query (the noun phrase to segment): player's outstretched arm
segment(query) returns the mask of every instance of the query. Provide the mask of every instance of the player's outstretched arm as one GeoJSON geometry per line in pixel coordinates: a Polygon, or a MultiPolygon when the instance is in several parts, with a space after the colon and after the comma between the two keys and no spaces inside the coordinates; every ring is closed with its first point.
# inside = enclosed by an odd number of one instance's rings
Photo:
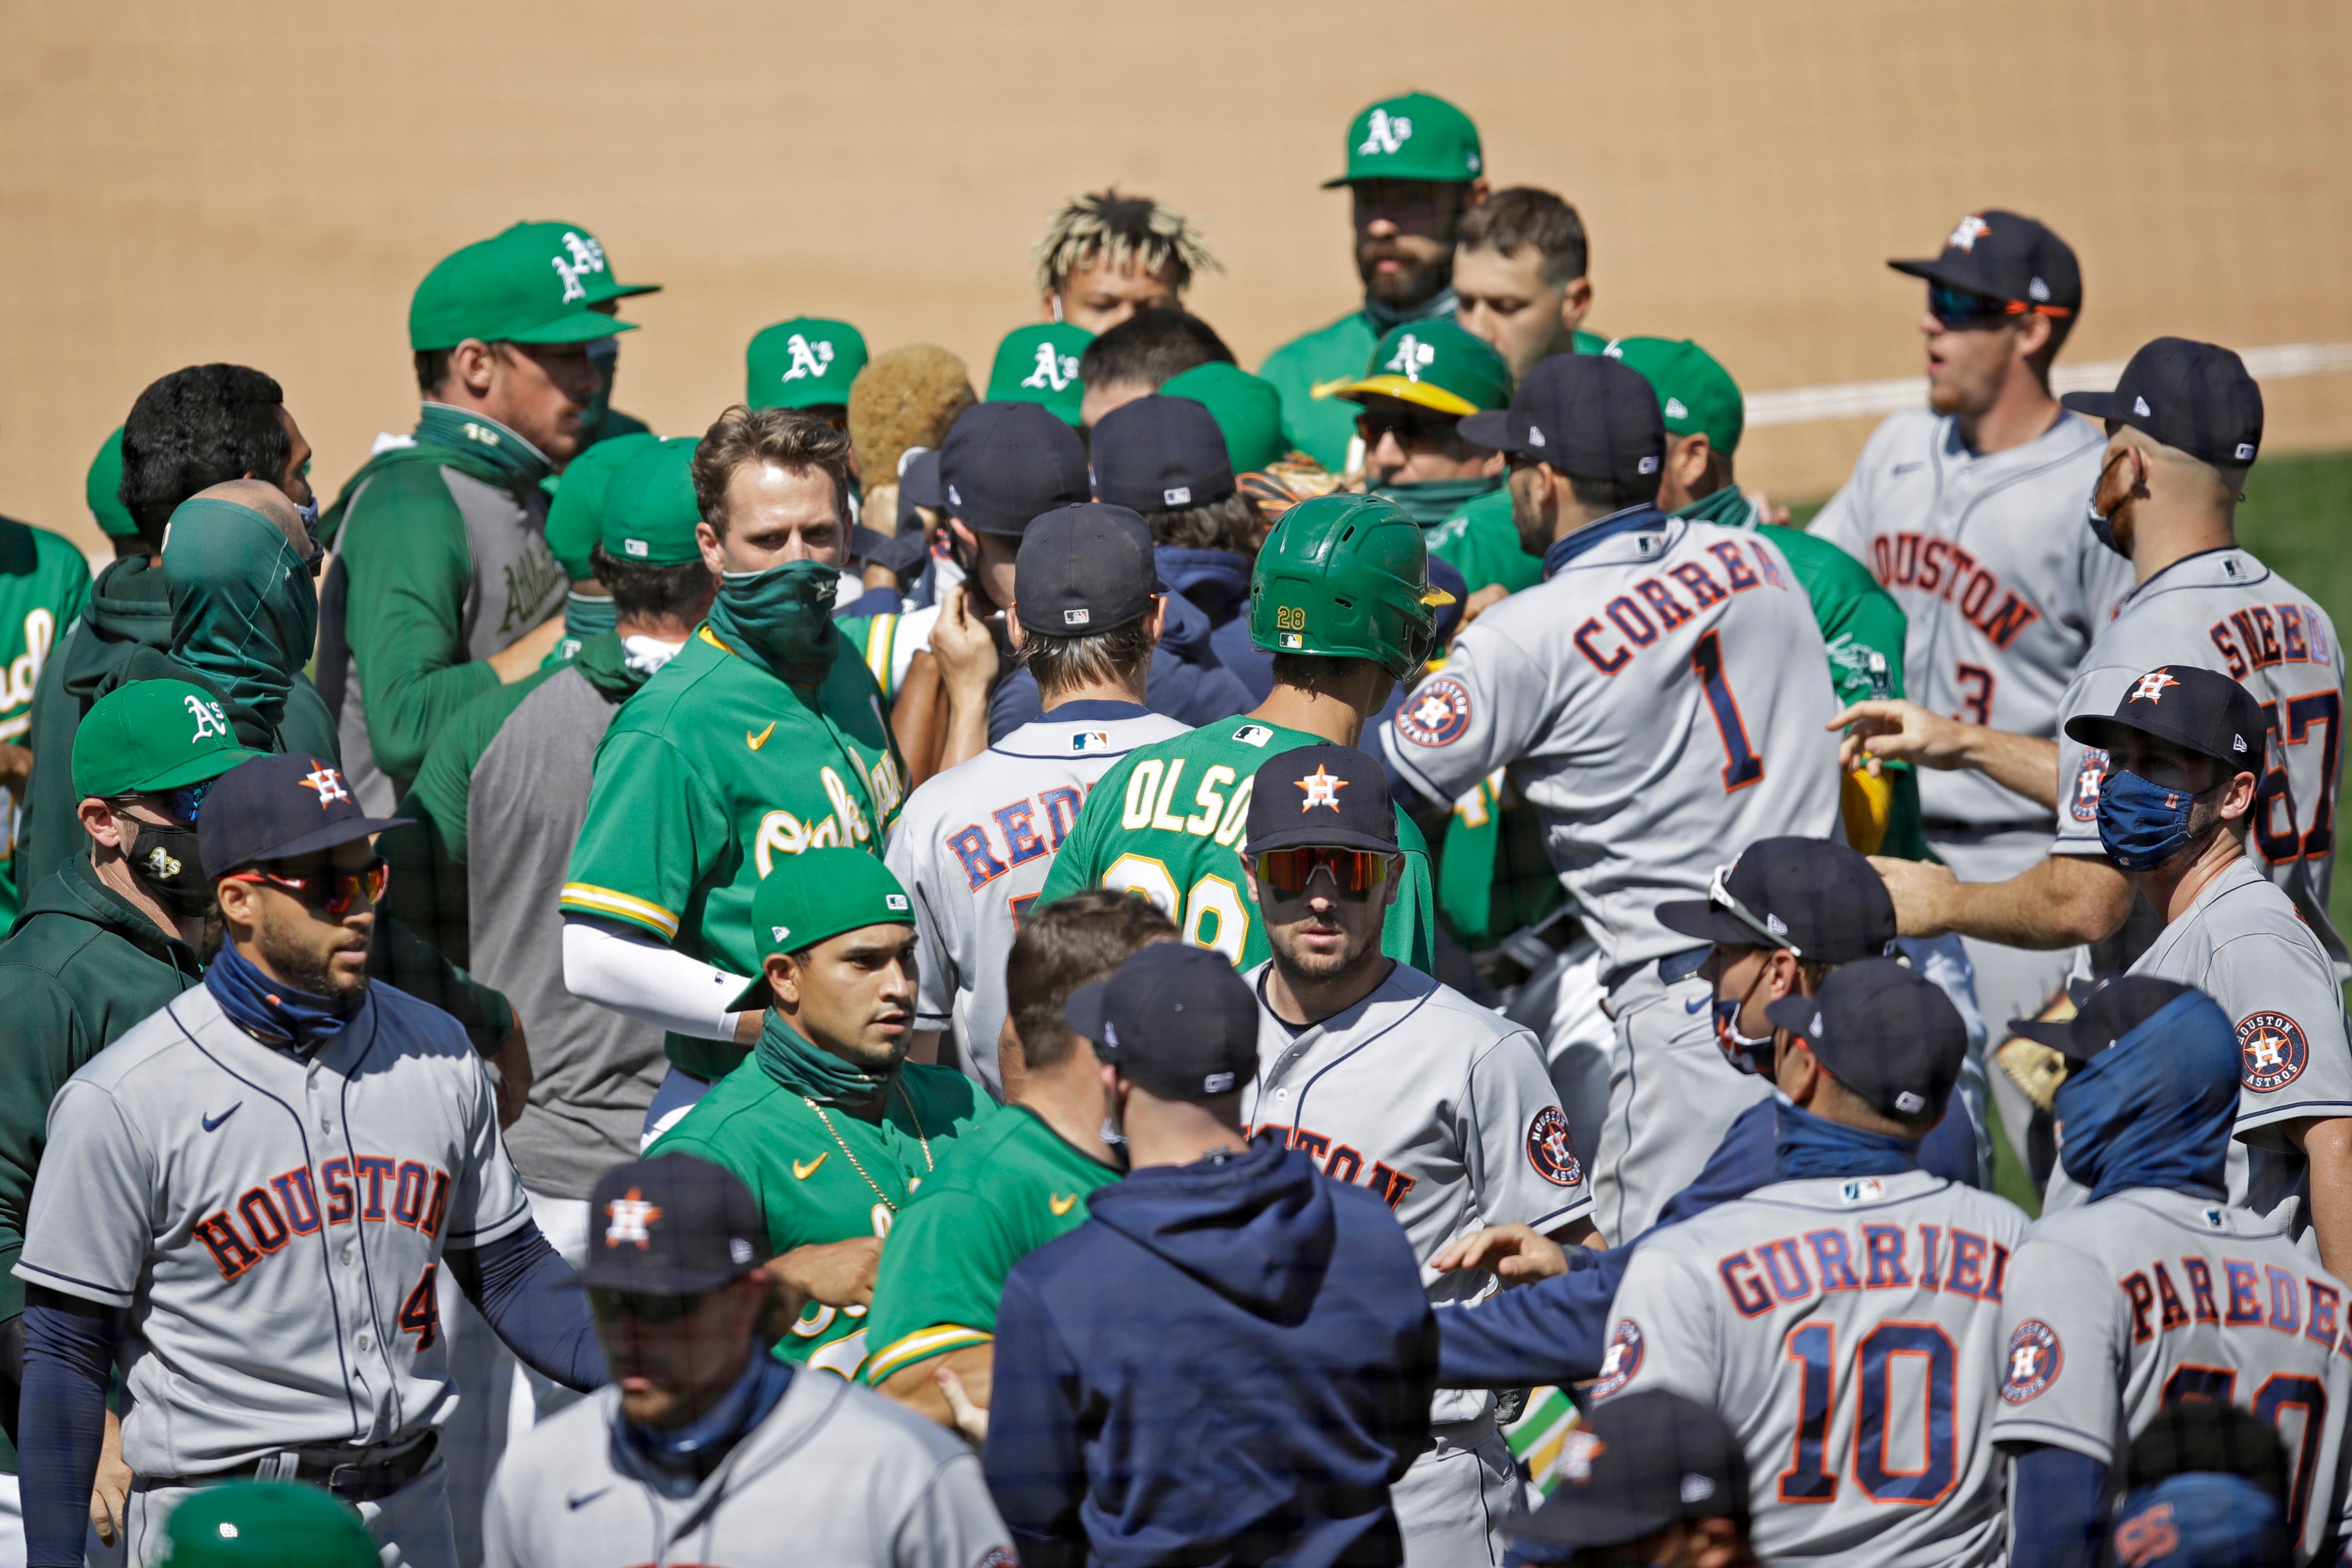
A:
{"type": "Polygon", "coordinates": [[[2134,891],[2125,874],[2087,856],[2053,855],[2017,877],[1998,883],[1961,883],[1948,868],[1928,863],[1872,857],[1894,900],[1901,935],[1930,938],[1950,932],[2029,950],[2049,950],[2105,940],[2119,928],[2129,912],[2134,891]]]}
{"type": "Polygon", "coordinates": [[[530,1369],[577,1392],[591,1392],[608,1382],[606,1363],[576,1275],[533,1224],[527,1222],[519,1230],[478,1247],[451,1248],[444,1255],[447,1267],[465,1295],[509,1350],[530,1369]]]}
{"type": "Polygon", "coordinates": [[[1868,759],[1903,762],[1945,771],[1975,770],[2048,809],[2055,809],[2058,786],[2058,748],[2053,741],[2011,733],[1947,718],[1904,699],[1873,699],[1849,705],[1829,722],[1828,729],[1847,731],[1840,750],[1841,767],[1851,772],[1868,759]]]}

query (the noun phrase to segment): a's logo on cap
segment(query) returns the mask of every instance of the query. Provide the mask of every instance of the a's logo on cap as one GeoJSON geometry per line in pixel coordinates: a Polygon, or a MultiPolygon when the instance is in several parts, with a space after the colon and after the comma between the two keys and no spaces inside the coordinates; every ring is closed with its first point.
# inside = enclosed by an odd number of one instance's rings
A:
{"type": "Polygon", "coordinates": [[[322,810],[329,809],[335,801],[349,802],[352,798],[338,769],[313,759],[314,770],[297,781],[299,785],[315,791],[322,810]]]}
{"type": "Polygon", "coordinates": [[[1202,1081],[1202,1093],[1220,1094],[1230,1091],[1234,1086],[1237,1074],[1229,1070],[1206,1075],[1202,1081]]]}
{"type": "Polygon", "coordinates": [[[2143,417],[2152,417],[2152,412],[2144,396],[2135,395],[2133,409],[2135,414],[2143,417]]]}
{"type": "Polygon", "coordinates": [[[1189,506],[1192,500],[1192,492],[1189,486],[1167,487],[1163,491],[1163,503],[1168,507],[1189,506]]]}
{"type": "Polygon", "coordinates": [[[2252,461],[2255,455],[2255,447],[2249,443],[2238,443],[2233,450],[2236,460],[2244,461],[2252,461]]]}
{"type": "Polygon", "coordinates": [[[1990,235],[1991,231],[1980,216],[1972,214],[1961,219],[1948,237],[1946,243],[1948,247],[1959,249],[1965,252],[1972,252],[1974,244],[1979,237],[1990,235]]]}
{"type": "Polygon", "coordinates": [[[885,896],[885,907],[894,912],[908,912],[910,905],[908,896],[902,893],[889,893],[885,896]]]}
{"type": "Polygon", "coordinates": [[[184,704],[196,721],[196,727],[189,741],[191,744],[203,742],[209,734],[229,739],[231,733],[225,713],[219,704],[206,701],[192,694],[183,699],[184,704]]]}
{"type": "Polygon", "coordinates": [[[642,1250],[649,1246],[649,1226],[662,1217],[664,1211],[657,1205],[643,1199],[641,1188],[632,1186],[625,1195],[607,1204],[608,1223],[604,1244],[610,1248],[632,1242],[642,1250]]]}
{"type": "Polygon", "coordinates": [[[1664,413],[1667,418],[1680,419],[1688,417],[1688,410],[1679,398],[1669,395],[1664,406],[1664,413]]]}
{"type": "Polygon", "coordinates": [[[2010,1338],[2004,1379],[2000,1391],[2004,1403],[2021,1405],[2030,1401],[2049,1387],[2063,1366],[2063,1351],[2059,1337],[2051,1326],[2038,1319],[2028,1319],[2019,1323],[2010,1338]]]}
{"type": "Polygon", "coordinates": [[[604,257],[599,242],[567,230],[561,238],[569,257],[552,257],[550,263],[562,280],[562,290],[559,303],[566,303],[584,298],[585,290],[580,280],[585,274],[605,271],[604,257]]]}
{"type": "Polygon", "coordinates": [[[1319,763],[1314,773],[1296,780],[1295,784],[1305,792],[1306,797],[1301,808],[1302,814],[1318,805],[1325,806],[1338,814],[1339,810],[1338,791],[1348,786],[1349,781],[1329,774],[1323,764],[1319,763]]]}
{"type": "Polygon", "coordinates": [[[1557,1476],[1560,1479],[1580,1483],[1590,1481],[1594,1461],[1607,1450],[1607,1443],[1588,1430],[1580,1429],[1569,1433],[1563,1442],[1556,1469],[1557,1476]]]}
{"type": "Polygon", "coordinates": [[[1413,123],[1410,117],[1390,115],[1384,108],[1374,107],[1368,119],[1365,141],[1355,150],[1359,155],[1381,155],[1400,153],[1412,133],[1413,123]]]}
{"type": "Polygon", "coordinates": [[[1645,456],[1640,459],[1637,465],[1637,472],[1642,475],[1649,475],[1658,471],[1659,458],[1654,456],[1645,456]]]}
{"type": "Polygon", "coordinates": [[[835,357],[835,346],[830,341],[819,340],[813,344],[800,333],[793,333],[788,338],[786,345],[790,360],[789,366],[779,379],[782,383],[795,379],[822,379],[835,357]]]}
{"type": "Polygon", "coordinates": [[[1414,333],[1407,332],[1401,335],[1396,351],[1384,368],[1401,374],[1410,381],[1418,382],[1421,370],[1433,363],[1437,353],[1433,345],[1423,342],[1414,333]]]}
{"type": "Polygon", "coordinates": [[[1091,613],[1089,608],[1080,608],[1066,609],[1063,613],[1063,618],[1066,626],[1083,626],[1090,624],[1091,613]]]}
{"type": "Polygon", "coordinates": [[[1018,384],[1024,388],[1058,392],[1065,390],[1078,380],[1079,362],[1076,357],[1058,354],[1051,342],[1039,342],[1036,347],[1034,368],[1018,384]]]}
{"type": "Polygon", "coordinates": [[[2129,700],[2134,701],[2145,700],[2159,704],[2165,689],[2179,683],[2165,670],[2159,669],[2142,676],[2132,690],[2129,700]]]}
{"type": "Polygon", "coordinates": [[[2242,1084],[2254,1092],[2270,1092],[2287,1086],[2298,1079],[2308,1060],[2307,1041],[2299,1025],[2289,1016],[2276,1011],[2259,1011],[2240,1021],[2236,1033],[2242,1054],[2242,1084]]]}

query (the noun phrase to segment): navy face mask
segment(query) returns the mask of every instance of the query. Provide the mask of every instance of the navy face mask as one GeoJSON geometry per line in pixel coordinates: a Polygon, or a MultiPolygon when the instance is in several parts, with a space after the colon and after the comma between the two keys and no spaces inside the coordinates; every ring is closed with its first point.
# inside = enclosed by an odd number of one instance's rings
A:
{"type": "Polygon", "coordinates": [[[2184,790],[2168,789],[2130,773],[2110,771],[2101,782],[2096,821],[2103,847],[2117,867],[2129,872],[2147,872],[2189,846],[2194,837],[2189,826],[2195,795],[2184,790]]]}

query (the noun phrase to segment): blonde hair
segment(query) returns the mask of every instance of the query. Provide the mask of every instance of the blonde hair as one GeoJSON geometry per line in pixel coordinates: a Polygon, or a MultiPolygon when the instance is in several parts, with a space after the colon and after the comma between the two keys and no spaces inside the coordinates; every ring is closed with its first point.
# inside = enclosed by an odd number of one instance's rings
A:
{"type": "Polygon", "coordinates": [[[1222,269],[1198,228],[1185,216],[1147,196],[1122,195],[1114,188],[1071,197],[1056,214],[1033,252],[1039,286],[1047,294],[1058,290],[1070,273],[1100,260],[1116,267],[1132,260],[1146,274],[1168,271],[1175,289],[1182,291],[1199,270],[1222,269]]]}

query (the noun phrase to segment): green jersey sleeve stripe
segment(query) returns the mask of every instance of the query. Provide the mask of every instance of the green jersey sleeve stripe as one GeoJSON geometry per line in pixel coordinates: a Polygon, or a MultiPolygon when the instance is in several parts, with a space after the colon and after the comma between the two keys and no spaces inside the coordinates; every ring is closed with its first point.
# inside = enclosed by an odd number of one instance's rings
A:
{"type": "Polygon", "coordinates": [[[867,1384],[877,1386],[899,1371],[922,1361],[955,1351],[992,1342],[992,1333],[955,1325],[934,1325],[902,1337],[870,1359],[862,1375],[867,1384]]]}
{"type": "Polygon", "coordinates": [[[667,940],[675,939],[680,922],[677,916],[651,902],[615,890],[583,883],[565,883],[558,900],[561,910],[625,921],[650,929],[667,940]]]}
{"type": "Polygon", "coordinates": [[[887,613],[876,616],[868,636],[865,651],[866,662],[884,697],[894,696],[891,678],[894,662],[895,643],[900,618],[898,615],[887,613]]]}

